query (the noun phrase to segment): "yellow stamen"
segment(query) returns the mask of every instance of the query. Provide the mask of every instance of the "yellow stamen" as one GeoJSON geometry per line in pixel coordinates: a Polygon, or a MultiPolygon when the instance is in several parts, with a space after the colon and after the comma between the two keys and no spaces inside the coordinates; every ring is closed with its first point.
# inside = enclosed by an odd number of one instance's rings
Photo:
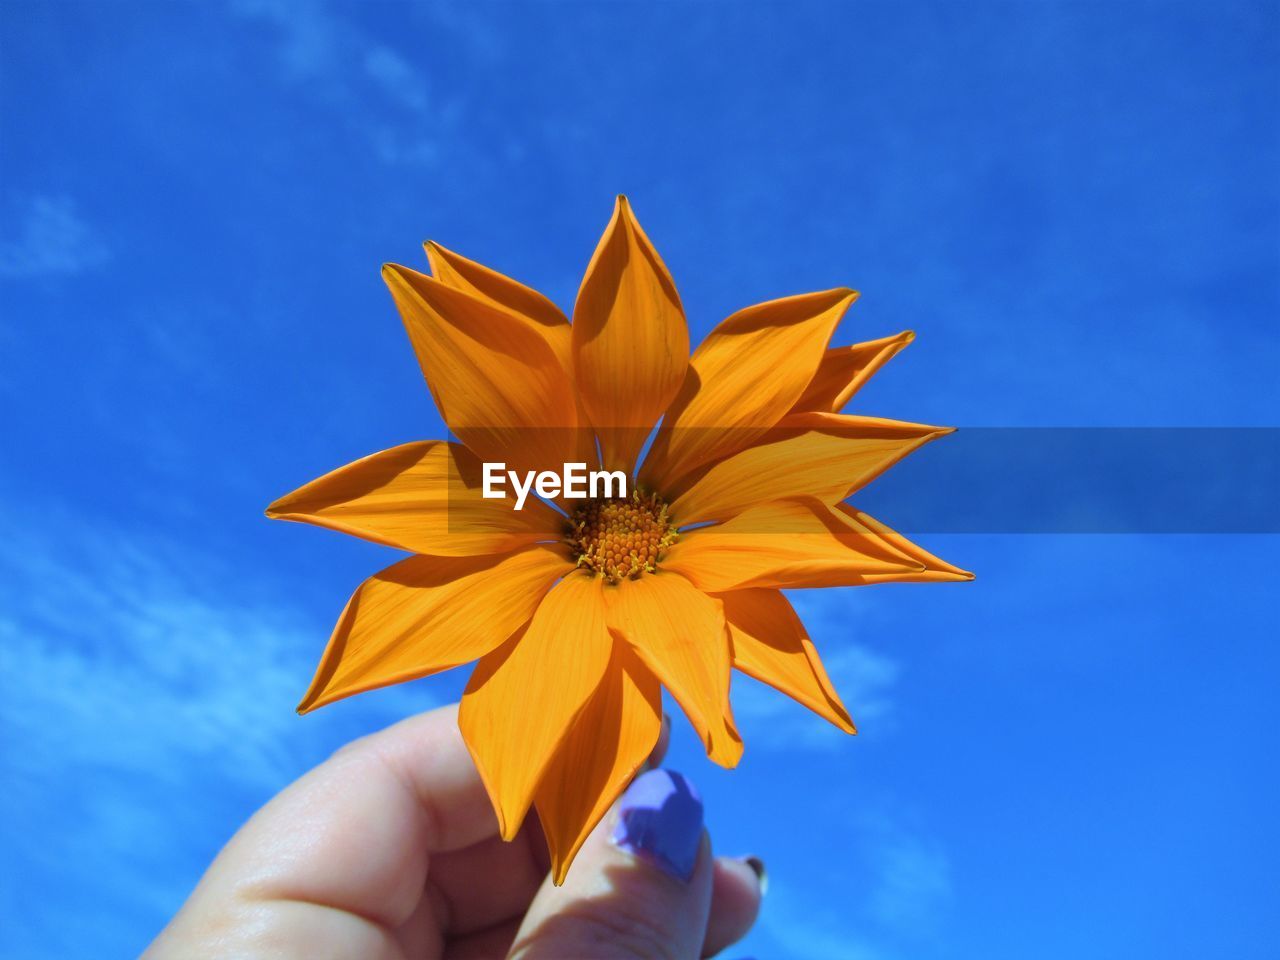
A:
{"type": "Polygon", "coordinates": [[[568,531],[568,540],[578,564],[603,575],[609,584],[655,571],[665,549],[677,539],[678,533],[668,517],[666,504],[657,494],[636,489],[625,499],[600,499],[588,501],[573,513],[568,531]]]}

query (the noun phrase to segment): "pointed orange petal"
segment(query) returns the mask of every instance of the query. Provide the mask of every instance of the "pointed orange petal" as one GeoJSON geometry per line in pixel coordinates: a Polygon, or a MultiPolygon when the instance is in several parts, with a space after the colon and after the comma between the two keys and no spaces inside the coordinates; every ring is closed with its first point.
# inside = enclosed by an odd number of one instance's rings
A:
{"type": "Polygon", "coordinates": [[[535,803],[550,852],[553,883],[562,884],[576,852],[656,746],[661,730],[661,689],[658,681],[626,643],[615,643],[609,668],[594,696],[576,720],[538,788],[535,803]]]}
{"type": "Polygon", "coordinates": [[[792,408],[792,412],[807,412],[812,411],[838,413],[861,387],[889,360],[914,340],[914,332],[905,331],[894,336],[843,347],[833,348],[826,351],[810,384],[792,408]]]}
{"type": "MultiPolygon", "coordinates": [[[[558,307],[539,292],[494,270],[429,241],[424,245],[435,278],[445,284],[470,294],[492,305],[530,319],[538,324],[571,381],[573,366],[571,329],[568,320],[558,307]]],[[[574,461],[595,465],[597,460],[594,440],[585,411],[575,396],[579,434],[574,461]]]]}
{"type": "Polygon", "coordinates": [[[835,327],[858,294],[844,288],[780,299],[752,306],[730,316],[715,328],[692,355],[688,376],[672,409],[668,411],[643,470],[654,486],[661,486],[664,478],[676,479],[694,467],[747,447],[773,426],[793,407],[815,375],[835,327]]]}
{"type": "Polygon", "coordinates": [[[503,462],[520,471],[548,469],[559,471],[575,450],[577,419],[571,382],[548,340],[545,328],[524,317],[404,267],[387,264],[382,272],[400,311],[437,406],[451,431],[483,461],[503,462]]]}
{"type": "Polygon", "coordinates": [[[732,642],[733,666],[791,697],[847,733],[856,733],[855,727],[834,689],[802,622],[785,596],[777,590],[751,589],[721,595],[732,642]]]}
{"type": "Polygon", "coordinates": [[[619,197],[612,217],[586,271],[574,309],[572,329],[575,374],[581,400],[599,436],[606,467],[630,471],[649,432],[679,391],[688,364],[688,333],[680,300],[668,271],[634,217],[625,197],[619,197]]]}
{"type": "Polygon", "coordinates": [[[868,574],[863,580],[867,583],[894,582],[952,582],[973,581],[974,574],[953,565],[937,557],[877,520],[847,504],[838,504],[836,509],[852,520],[862,524],[889,545],[922,567],[915,572],[868,574]]]}
{"type": "Polygon", "coordinates": [[[847,497],[918,447],[953,430],[946,428],[875,418],[813,413],[789,416],[756,445],[724,459],[707,470],[672,503],[671,514],[679,525],[726,519],[758,503],[809,495],[831,506],[847,497]]]}
{"type": "Polygon", "coordinates": [[[554,303],[537,291],[499,272],[447,249],[431,240],[424,245],[434,278],[449,286],[462,290],[491,304],[520,314],[547,328],[569,332],[569,321],[554,303]]]}
{"type": "Polygon", "coordinates": [[[622,582],[609,591],[609,626],[629,642],[646,665],[678,701],[701,737],[711,760],[727,767],[735,766],[742,755],[742,742],[734,725],[729,700],[730,660],[728,640],[721,603],[705,595],[681,576],[660,571],[622,582]]]}
{"type": "Polygon", "coordinates": [[[810,497],[753,506],[723,523],[699,528],[684,534],[668,549],[661,562],[663,569],[683,575],[701,590],[715,594],[751,587],[798,588],[856,585],[866,582],[866,576],[918,573],[923,565],[899,552],[862,524],[810,497]]]}
{"type": "Polygon", "coordinates": [[[520,511],[514,510],[510,501],[482,497],[481,464],[464,446],[439,441],[409,443],[355,461],[313,481],[274,502],[267,510],[268,517],[311,523],[415,553],[455,556],[508,552],[539,540],[554,539],[561,517],[539,500],[531,497],[520,511]]]}
{"type": "Polygon", "coordinates": [[[459,725],[496,812],[502,838],[512,840],[523,821],[543,774],[577,717],[597,689],[605,673],[614,643],[606,626],[602,580],[579,570],[562,579],[543,599],[526,630],[481,660],[467,685],[459,710],[459,725]]]}
{"type": "Polygon", "coordinates": [[[416,556],[397,563],[364,582],[349,600],[325,651],[311,686],[298,708],[302,713],[360,692],[421,677],[470,662],[494,650],[530,619],[547,589],[573,567],[561,549],[537,546],[513,554],[462,558],[416,556]]]}

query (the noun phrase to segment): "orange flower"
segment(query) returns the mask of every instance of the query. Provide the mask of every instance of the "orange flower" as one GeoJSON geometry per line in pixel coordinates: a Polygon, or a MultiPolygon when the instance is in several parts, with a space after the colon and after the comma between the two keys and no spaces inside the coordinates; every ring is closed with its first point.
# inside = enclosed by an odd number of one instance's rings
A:
{"type": "Polygon", "coordinates": [[[272,503],[267,515],[329,527],[414,554],[365,581],[349,600],[299,710],[305,712],[349,695],[479,661],[461,698],[460,727],[491,798],[504,838],[513,838],[532,804],[540,816],[559,883],[582,842],[655,746],[660,730],[662,685],[681,704],[714,762],[732,768],[743,753],[728,699],[731,667],[771,684],[850,734],[855,730],[783,589],[905,581],[973,579],[842,501],[944,428],[843,414],[838,411],[874,372],[912,339],[910,332],[850,347],[827,349],[833,330],[857,294],[844,288],[774,300],[739,311],[717,326],[691,357],[683,308],[670,275],[622,197],[584,275],[571,323],[548,299],[513,280],[429,242],[430,277],[393,264],[383,270],[442,418],[460,442],[410,442],[343,467],[272,503]],[[481,494],[482,463],[500,461],[517,470],[561,470],[566,462],[585,462],[633,475],[641,448],[663,419],[628,498],[601,502],[530,500],[523,511],[481,494]]]}

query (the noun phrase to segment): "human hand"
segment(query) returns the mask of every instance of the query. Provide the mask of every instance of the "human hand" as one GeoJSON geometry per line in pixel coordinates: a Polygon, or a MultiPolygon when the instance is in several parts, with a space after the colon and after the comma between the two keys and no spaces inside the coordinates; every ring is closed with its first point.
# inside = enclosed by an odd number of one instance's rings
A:
{"type": "MultiPolygon", "coordinates": [[[[491,805],[458,730],[455,706],[420,715],[348,745],[275,797],[246,823],[219,854],[181,910],[146,952],[143,960],[206,958],[366,958],[370,960],[466,960],[507,957],[528,960],[583,958],[682,960],[712,955],[741,938],[755,920],[762,892],[758,870],[745,860],[712,856],[700,802],[681,776],[657,769],[641,775],[585,842],[562,888],[551,885],[542,831],[532,815],[514,842],[502,842],[491,805]]],[[[661,761],[666,730],[649,764],[661,761]]]]}

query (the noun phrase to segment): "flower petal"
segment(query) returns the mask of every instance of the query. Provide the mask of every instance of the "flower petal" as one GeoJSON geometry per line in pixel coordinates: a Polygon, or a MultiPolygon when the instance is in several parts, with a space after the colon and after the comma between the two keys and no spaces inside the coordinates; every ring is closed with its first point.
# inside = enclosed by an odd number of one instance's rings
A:
{"type": "MultiPolygon", "coordinates": [[[[572,383],[573,358],[572,353],[572,334],[568,319],[554,303],[537,291],[479,263],[472,261],[429,240],[425,247],[434,276],[443,283],[477,297],[492,305],[532,320],[539,326],[572,383]]],[[[594,436],[590,430],[588,418],[575,393],[575,401],[579,434],[576,440],[575,462],[597,463],[594,436]]]]}
{"type": "Polygon", "coordinates": [[[627,643],[616,643],[605,676],[586,708],[578,716],[537,790],[535,803],[550,852],[553,882],[561,884],[579,848],[656,746],[661,730],[661,685],[627,643]]]}
{"type": "Polygon", "coordinates": [[[853,722],[834,689],[802,622],[785,596],[777,590],[751,589],[721,595],[732,642],[733,666],[791,697],[847,733],[857,733],[853,722]]]}
{"type": "Polygon", "coordinates": [[[711,594],[752,587],[797,588],[855,585],[866,582],[867,576],[918,573],[924,566],[898,551],[862,524],[810,497],[760,505],[743,511],[725,523],[699,528],[684,534],[667,551],[661,562],[663,569],[685,576],[698,588],[711,594]]]}
{"type": "Polygon", "coordinates": [[[742,755],[742,743],[734,724],[729,700],[730,662],[729,646],[721,603],[705,595],[681,576],[661,571],[623,582],[609,591],[609,626],[629,642],[644,663],[675,697],[700,735],[711,760],[727,767],[734,767],[742,755]]]}
{"type": "Polygon", "coordinates": [[[459,725],[495,809],[502,838],[512,840],[523,821],[545,770],[604,676],[614,642],[607,629],[602,579],[577,570],[559,582],[543,599],[525,631],[482,659],[466,686],[459,712],[459,725]]]}
{"type": "Polygon", "coordinates": [[[686,371],[689,348],[688,333],[680,300],[668,271],[634,217],[625,197],[619,197],[612,217],[586,271],[574,309],[572,329],[575,374],[581,400],[599,436],[606,468],[630,471],[649,432],[680,389],[686,371]]]}
{"type": "Polygon", "coordinates": [[[267,510],[268,517],[311,523],[415,553],[452,556],[503,553],[557,536],[561,516],[534,497],[518,512],[507,499],[485,499],[481,493],[482,466],[473,453],[460,445],[437,440],[404,444],[352,462],[313,481],[274,502],[267,510]]]}
{"type": "Polygon", "coordinates": [[[706,470],[672,503],[671,514],[680,525],[726,519],[756,504],[800,496],[812,496],[831,506],[841,501],[921,445],[953,431],[949,428],[874,418],[832,414],[791,414],[754,446],[730,456],[706,470]]]}
{"type": "Polygon", "coordinates": [[[886,543],[923,567],[915,572],[868,574],[864,579],[865,583],[897,582],[959,582],[975,580],[974,574],[953,565],[937,557],[877,520],[847,504],[838,504],[835,509],[850,519],[863,525],[886,543]]]}
{"type": "Polygon", "coordinates": [[[654,487],[662,487],[664,479],[676,479],[695,467],[747,447],[778,422],[798,401],[817,371],[833,331],[858,294],[843,288],[768,301],[739,311],[720,323],[695,351],[679,397],[666,415],[642,471],[654,487]]]}
{"type": "Polygon", "coordinates": [[[310,687],[298,708],[301,714],[353,694],[439,672],[474,660],[494,650],[528,621],[551,584],[573,569],[563,549],[537,546],[513,554],[464,558],[412,557],[391,566],[365,581],[351,597],[332,635],[310,687]]]}
{"type": "Polygon", "coordinates": [[[466,292],[495,306],[518,313],[551,330],[562,330],[565,334],[569,333],[569,320],[554,303],[537,291],[501,273],[449,250],[433,241],[429,241],[424,245],[434,277],[447,285],[466,292]]]}
{"type": "Polygon", "coordinates": [[[807,412],[812,411],[838,413],[861,387],[889,360],[914,340],[914,332],[905,331],[894,336],[843,347],[833,348],[826,351],[810,384],[792,408],[792,412],[807,412]]]}
{"type": "Polygon", "coordinates": [[[441,414],[451,431],[483,461],[504,462],[521,471],[562,468],[563,463],[572,460],[577,443],[577,419],[571,382],[550,344],[545,329],[530,320],[404,267],[386,264],[382,272],[401,313],[424,374],[441,414]]]}

